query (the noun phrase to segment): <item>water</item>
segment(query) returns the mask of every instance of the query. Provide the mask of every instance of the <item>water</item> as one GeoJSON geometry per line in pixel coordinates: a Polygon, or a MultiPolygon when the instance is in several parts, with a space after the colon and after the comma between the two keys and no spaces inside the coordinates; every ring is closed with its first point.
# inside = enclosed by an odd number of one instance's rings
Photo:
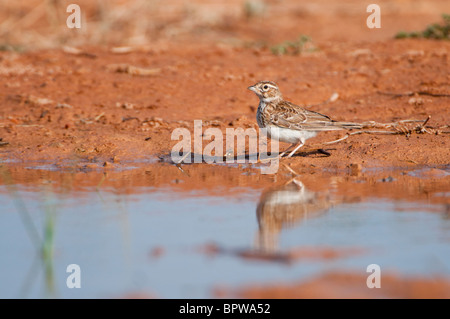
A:
{"type": "MultiPolygon", "coordinates": [[[[214,298],[213,290],[217,287],[239,287],[247,284],[300,281],[331,271],[350,271],[365,274],[368,264],[378,264],[383,271],[414,277],[450,276],[450,221],[445,195],[449,193],[444,183],[429,194],[431,199],[390,199],[376,193],[375,188],[371,196],[354,198],[343,194],[335,186],[314,192],[299,177],[290,183],[268,188],[237,187],[231,194],[221,190],[230,189],[229,185],[216,185],[217,192],[209,186],[204,186],[208,191],[184,190],[174,187],[128,186],[124,192],[118,187],[91,185],[76,188],[65,188],[58,183],[66,177],[67,172],[53,172],[36,182],[4,183],[0,187],[0,298],[115,298],[137,293],[164,298],[214,298]],[[284,252],[302,247],[331,248],[337,251],[354,248],[361,252],[335,258],[301,258],[290,263],[254,260],[239,257],[236,251],[263,251],[269,253],[284,252]],[[81,270],[81,289],[69,289],[65,282],[70,273],[65,271],[69,264],[78,264],[81,270]],[[228,253],[209,254],[204,251],[205,246],[212,243],[228,253]]],[[[232,169],[233,174],[242,175],[238,169],[232,169]]],[[[82,177],[93,173],[77,173],[82,177]]],[[[421,193],[418,187],[410,192],[421,193]]]]}

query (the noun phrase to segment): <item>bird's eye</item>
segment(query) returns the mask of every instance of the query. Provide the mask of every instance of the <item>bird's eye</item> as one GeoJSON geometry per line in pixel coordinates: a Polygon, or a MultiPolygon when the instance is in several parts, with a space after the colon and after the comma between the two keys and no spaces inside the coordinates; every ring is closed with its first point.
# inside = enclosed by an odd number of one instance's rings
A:
{"type": "Polygon", "coordinates": [[[264,85],[263,88],[265,90],[267,90],[269,88],[268,85],[264,85]]]}

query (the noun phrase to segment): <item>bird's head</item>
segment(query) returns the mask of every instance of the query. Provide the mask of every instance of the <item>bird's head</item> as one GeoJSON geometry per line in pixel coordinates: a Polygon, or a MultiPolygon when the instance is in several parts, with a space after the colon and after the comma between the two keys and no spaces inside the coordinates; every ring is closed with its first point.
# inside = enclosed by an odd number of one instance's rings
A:
{"type": "Polygon", "coordinates": [[[276,83],[269,81],[262,81],[257,83],[252,86],[248,87],[248,89],[254,92],[259,98],[261,100],[265,102],[271,102],[277,100],[281,100],[282,96],[280,91],[276,83]]]}

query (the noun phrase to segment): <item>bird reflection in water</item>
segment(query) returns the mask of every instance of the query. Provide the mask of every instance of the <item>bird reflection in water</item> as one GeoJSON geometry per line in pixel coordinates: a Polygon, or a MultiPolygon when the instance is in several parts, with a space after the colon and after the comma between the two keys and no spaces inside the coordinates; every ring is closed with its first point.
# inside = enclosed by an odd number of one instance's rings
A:
{"type": "Polygon", "coordinates": [[[320,193],[311,191],[306,188],[302,182],[295,178],[284,185],[264,191],[261,196],[257,208],[257,217],[259,228],[256,241],[256,249],[268,252],[273,252],[277,250],[278,242],[278,238],[282,230],[288,228],[295,226],[311,218],[317,217],[325,213],[332,205],[330,198],[328,193],[320,193]]]}

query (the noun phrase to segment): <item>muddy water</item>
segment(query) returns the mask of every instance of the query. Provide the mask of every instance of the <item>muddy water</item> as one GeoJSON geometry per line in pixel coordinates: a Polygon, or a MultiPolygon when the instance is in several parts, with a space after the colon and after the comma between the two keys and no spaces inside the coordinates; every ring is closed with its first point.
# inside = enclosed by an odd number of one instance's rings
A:
{"type": "Polygon", "coordinates": [[[403,278],[450,278],[450,171],[449,167],[410,169],[383,171],[321,173],[310,172],[294,176],[289,172],[281,172],[275,176],[261,176],[256,169],[241,167],[236,168],[207,165],[192,165],[181,171],[172,165],[154,164],[133,169],[106,171],[102,169],[58,168],[46,165],[2,166],[0,177],[0,298],[39,298],[46,297],[69,298],[123,297],[132,296],[175,298],[221,297],[217,290],[244,288],[249,285],[303,282],[331,272],[355,273],[362,277],[359,289],[366,289],[367,265],[379,264],[382,274],[394,274],[403,278]],[[66,267],[71,264],[79,264],[81,288],[68,288],[66,282],[69,274],[66,267]]]}

